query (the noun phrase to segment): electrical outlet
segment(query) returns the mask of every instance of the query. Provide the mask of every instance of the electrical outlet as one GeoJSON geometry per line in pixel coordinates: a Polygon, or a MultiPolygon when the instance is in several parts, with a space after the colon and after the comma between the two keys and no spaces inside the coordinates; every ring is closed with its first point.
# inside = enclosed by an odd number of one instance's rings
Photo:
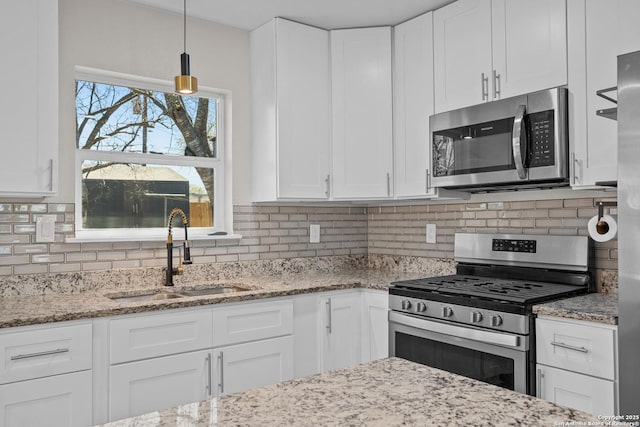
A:
{"type": "Polygon", "coordinates": [[[426,243],[436,243],[436,224],[427,224],[426,227],[426,243]]]}
{"type": "Polygon", "coordinates": [[[311,224],[310,227],[310,243],[319,243],[320,241],[320,225],[318,224],[311,224]]]}
{"type": "Polygon", "coordinates": [[[56,215],[42,215],[37,218],[36,223],[36,242],[55,242],[55,225],[56,215]]]}

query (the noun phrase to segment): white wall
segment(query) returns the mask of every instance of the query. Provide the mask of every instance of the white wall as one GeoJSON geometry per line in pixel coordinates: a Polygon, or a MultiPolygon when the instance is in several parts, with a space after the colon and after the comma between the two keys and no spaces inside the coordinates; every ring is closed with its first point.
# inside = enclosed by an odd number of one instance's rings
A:
{"type": "MultiPolygon", "coordinates": [[[[74,203],[75,118],[74,67],[77,65],[165,80],[171,82],[180,71],[179,55],[183,52],[183,16],[122,0],[59,0],[59,24],[60,123],[59,140],[60,160],[59,195],[50,202],[74,203]]],[[[199,79],[199,86],[224,89],[232,92],[233,108],[232,114],[233,154],[233,204],[245,204],[250,202],[250,168],[249,153],[250,131],[250,97],[249,32],[197,19],[187,18],[187,51],[190,55],[191,73],[199,79]]]]}

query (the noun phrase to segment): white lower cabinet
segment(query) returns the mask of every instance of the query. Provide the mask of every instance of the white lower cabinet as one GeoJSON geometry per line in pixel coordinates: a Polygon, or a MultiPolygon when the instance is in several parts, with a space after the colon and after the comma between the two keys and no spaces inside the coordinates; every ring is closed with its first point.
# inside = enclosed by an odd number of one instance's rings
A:
{"type": "Polygon", "coordinates": [[[203,400],[223,394],[237,392],[286,380],[293,378],[293,304],[291,299],[275,299],[258,302],[247,302],[183,310],[171,310],[112,319],[109,332],[110,342],[108,384],[108,420],[112,421],[158,410],[181,404],[203,400]]]}
{"type": "Polygon", "coordinates": [[[297,296],[294,300],[294,377],[298,378],[381,358],[388,357],[388,295],[386,291],[364,290],[347,290],[297,296]]]}
{"type": "Polygon", "coordinates": [[[615,391],[615,383],[611,381],[547,366],[538,364],[537,371],[539,388],[538,397],[552,402],[556,404],[580,410],[596,415],[612,415],[616,414],[614,401],[615,391]]]}
{"type": "Polygon", "coordinates": [[[92,328],[90,323],[66,322],[61,326],[48,324],[3,330],[0,334],[0,427],[25,427],[45,425],[49,426],[80,427],[92,424],[92,328]]]}
{"type": "Polygon", "coordinates": [[[537,396],[549,401],[593,414],[606,416],[617,414],[617,386],[618,380],[617,357],[617,326],[544,316],[536,320],[537,396]]]}
{"type": "Polygon", "coordinates": [[[212,367],[212,355],[210,351],[199,351],[183,354],[174,355],[112,366],[110,370],[109,387],[109,419],[115,420],[152,412],[157,410],[191,402],[199,401],[211,397],[212,381],[211,377],[212,367]]]}
{"type": "Polygon", "coordinates": [[[389,353],[388,312],[388,292],[362,290],[362,331],[361,338],[362,362],[376,360],[388,357],[389,353]]]}
{"type": "Polygon", "coordinates": [[[253,388],[285,381],[293,378],[293,339],[291,335],[287,336],[241,344],[218,349],[214,351],[214,357],[216,370],[213,376],[216,395],[238,392],[253,388]]]}
{"type": "Polygon", "coordinates": [[[324,297],[324,316],[323,322],[324,328],[322,352],[322,365],[323,371],[338,369],[358,364],[361,360],[361,347],[360,343],[361,331],[360,319],[361,311],[361,292],[350,292],[345,294],[331,295],[324,297]]]}
{"type": "Polygon", "coordinates": [[[91,371],[83,371],[74,373],[58,375],[13,383],[0,386],[0,424],[4,427],[24,427],[37,426],[58,427],[79,427],[92,425],[92,401],[91,390],[92,378],[91,371]]]}

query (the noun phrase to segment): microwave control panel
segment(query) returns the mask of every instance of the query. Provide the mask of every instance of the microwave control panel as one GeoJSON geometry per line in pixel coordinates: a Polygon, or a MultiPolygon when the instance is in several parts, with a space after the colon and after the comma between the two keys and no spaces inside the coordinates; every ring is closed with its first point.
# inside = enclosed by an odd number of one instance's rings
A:
{"type": "Polygon", "coordinates": [[[529,167],[535,167],[550,166],[554,165],[555,154],[554,133],[554,117],[553,110],[540,112],[528,114],[530,135],[530,150],[529,167]]]}

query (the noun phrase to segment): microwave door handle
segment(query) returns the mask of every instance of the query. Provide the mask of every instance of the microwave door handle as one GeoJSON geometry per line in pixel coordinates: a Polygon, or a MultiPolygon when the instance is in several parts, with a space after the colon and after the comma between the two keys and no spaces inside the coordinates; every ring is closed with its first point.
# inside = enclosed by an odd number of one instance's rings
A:
{"type": "Polygon", "coordinates": [[[527,179],[527,172],[525,168],[523,156],[523,147],[525,154],[528,150],[527,143],[526,131],[524,123],[524,119],[526,112],[526,105],[519,105],[517,109],[515,118],[514,119],[512,137],[512,145],[513,157],[517,173],[520,179],[527,179]]]}

